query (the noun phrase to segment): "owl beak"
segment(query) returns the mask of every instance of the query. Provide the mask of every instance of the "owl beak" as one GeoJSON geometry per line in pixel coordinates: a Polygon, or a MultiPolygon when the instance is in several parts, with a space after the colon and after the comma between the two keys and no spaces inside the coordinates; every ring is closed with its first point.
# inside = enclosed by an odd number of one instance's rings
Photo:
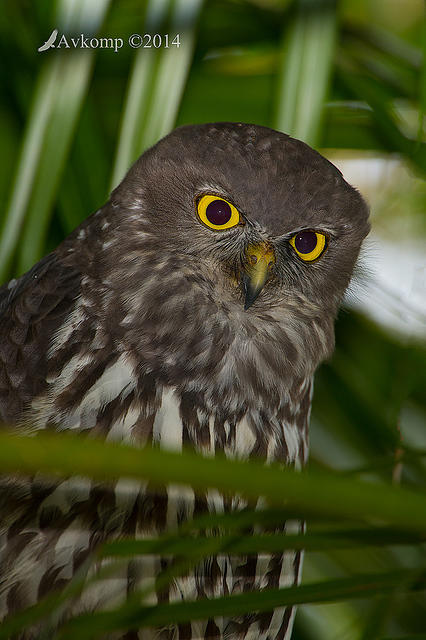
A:
{"type": "Polygon", "coordinates": [[[270,276],[276,261],[275,251],[271,245],[267,242],[260,242],[262,243],[248,245],[245,252],[242,279],[242,284],[245,297],[244,309],[246,310],[254,303],[270,276]]]}

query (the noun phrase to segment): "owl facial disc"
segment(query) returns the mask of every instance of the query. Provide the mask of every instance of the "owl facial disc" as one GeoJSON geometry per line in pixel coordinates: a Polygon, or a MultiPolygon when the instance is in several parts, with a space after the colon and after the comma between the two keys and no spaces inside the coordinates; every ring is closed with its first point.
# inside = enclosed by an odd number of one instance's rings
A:
{"type": "Polygon", "coordinates": [[[254,303],[265,284],[271,276],[272,270],[276,260],[275,252],[272,246],[267,242],[259,242],[261,243],[248,245],[245,252],[245,257],[244,268],[242,276],[242,284],[245,297],[244,309],[246,310],[254,303]]]}

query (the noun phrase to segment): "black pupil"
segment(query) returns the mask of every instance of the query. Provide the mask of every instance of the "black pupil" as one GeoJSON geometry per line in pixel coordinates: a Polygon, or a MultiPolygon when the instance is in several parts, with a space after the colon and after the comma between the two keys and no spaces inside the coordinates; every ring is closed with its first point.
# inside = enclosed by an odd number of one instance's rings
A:
{"type": "Polygon", "coordinates": [[[226,224],[230,220],[232,213],[230,205],[225,201],[217,199],[210,202],[206,209],[206,216],[209,222],[213,224],[218,226],[226,224]]]}
{"type": "Polygon", "coordinates": [[[313,251],[317,244],[317,237],[314,231],[303,231],[298,233],[295,239],[295,246],[298,251],[303,254],[307,254],[313,251]]]}

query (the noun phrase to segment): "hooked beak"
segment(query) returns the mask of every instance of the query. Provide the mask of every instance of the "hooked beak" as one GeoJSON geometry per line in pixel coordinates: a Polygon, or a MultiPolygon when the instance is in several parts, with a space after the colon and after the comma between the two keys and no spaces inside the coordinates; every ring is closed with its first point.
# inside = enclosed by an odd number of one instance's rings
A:
{"type": "Polygon", "coordinates": [[[245,253],[245,261],[241,280],[245,296],[245,300],[244,309],[246,310],[254,303],[265,284],[269,278],[276,261],[275,251],[271,245],[267,242],[259,242],[261,243],[247,246],[245,253]]]}

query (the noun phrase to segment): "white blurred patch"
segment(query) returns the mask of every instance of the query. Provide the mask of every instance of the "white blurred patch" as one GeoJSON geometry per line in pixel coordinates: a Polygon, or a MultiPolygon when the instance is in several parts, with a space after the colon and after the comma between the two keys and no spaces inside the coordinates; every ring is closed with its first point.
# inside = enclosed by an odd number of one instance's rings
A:
{"type": "Polygon", "coordinates": [[[367,200],[371,208],[372,231],[364,243],[361,255],[361,267],[355,275],[345,299],[347,305],[365,314],[385,329],[406,340],[426,341],[426,253],[421,228],[416,227],[415,217],[421,218],[421,201],[423,190],[419,185],[420,179],[397,155],[383,157],[366,154],[350,157],[343,155],[328,154],[332,162],[338,166],[347,181],[358,189],[367,200]],[[417,194],[416,199],[410,200],[413,193],[417,194]]]}
{"type": "Polygon", "coordinates": [[[345,298],[345,303],[350,307],[364,313],[386,329],[407,339],[426,340],[426,257],[424,247],[420,242],[413,239],[397,242],[383,239],[372,232],[363,252],[361,272],[353,280],[345,298]]]}

